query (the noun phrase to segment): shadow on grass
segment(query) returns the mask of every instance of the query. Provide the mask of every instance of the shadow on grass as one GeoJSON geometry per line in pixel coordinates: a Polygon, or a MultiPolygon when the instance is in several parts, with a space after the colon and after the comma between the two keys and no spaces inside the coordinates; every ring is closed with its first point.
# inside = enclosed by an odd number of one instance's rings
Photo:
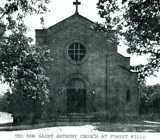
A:
{"type": "Polygon", "coordinates": [[[137,123],[132,124],[122,123],[99,123],[96,125],[95,126],[96,130],[100,131],[109,132],[160,132],[160,125],[158,124],[149,124],[142,122],[143,123],[139,123],[135,124],[137,123]]]}
{"type": "Polygon", "coordinates": [[[79,126],[90,125],[93,123],[87,122],[49,122],[45,123],[36,124],[22,125],[24,124],[18,125],[7,124],[5,125],[0,125],[0,131],[13,131],[28,130],[32,130],[46,128],[53,127],[57,127],[72,126],[79,126]]]}
{"type": "Polygon", "coordinates": [[[1,125],[0,127],[0,131],[9,131],[26,130],[31,130],[45,128],[53,127],[57,127],[62,126],[60,127],[69,126],[80,126],[91,125],[95,127],[95,130],[99,131],[108,132],[160,132],[160,125],[158,124],[149,124],[144,122],[140,123],[133,123],[135,124],[129,123],[131,124],[123,123],[118,123],[96,122],[92,123],[94,122],[47,122],[49,123],[45,123],[30,125],[20,125],[14,126],[10,124],[8,124],[4,126],[1,125]]]}

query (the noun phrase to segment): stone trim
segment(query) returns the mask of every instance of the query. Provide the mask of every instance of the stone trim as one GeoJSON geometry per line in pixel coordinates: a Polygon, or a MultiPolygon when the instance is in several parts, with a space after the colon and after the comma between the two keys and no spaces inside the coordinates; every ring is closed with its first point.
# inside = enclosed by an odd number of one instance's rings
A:
{"type": "Polygon", "coordinates": [[[86,85],[86,89],[90,89],[90,84],[86,77],[86,76],[83,75],[79,73],[73,73],[68,76],[67,77],[64,82],[65,88],[66,86],[71,79],[75,78],[82,79],[80,80],[84,81],[85,85],[86,85]]]}

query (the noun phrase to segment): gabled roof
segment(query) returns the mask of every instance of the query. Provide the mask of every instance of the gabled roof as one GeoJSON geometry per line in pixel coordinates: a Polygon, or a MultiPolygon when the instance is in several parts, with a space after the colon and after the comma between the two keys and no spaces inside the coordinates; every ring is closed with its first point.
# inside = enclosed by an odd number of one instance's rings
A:
{"type": "Polygon", "coordinates": [[[70,22],[76,18],[78,18],[83,21],[86,22],[88,22],[88,24],[96,24],[94,22],[83,16],[79,14],[73,14],[73,15],[67,18],[66,18],[63,20],[59,22],[54,25],[51,26],[47,29],[51,29],[52,27],[52,29],[57,27],[58,26],[62,25],[60,24],[65,24],[66,22],[70,22]]]}
{"type": "Polygon", "coordinates": [[[74,22],[82,24],[86,26],[88,25],[88,27],[91,27],[93,25],[94,27],[95,23],[94,22],[81,15],[77,13],[76,15],[76,13],[70,16],[71,17],[66,18],[63,20],[45,29],[36,29],[36,38],[39,36],[46,36],[46,34],[48,34],[51,30],[52,34],[60,31],[61,29],[66,28],[73,25],[74,24],[76,23],[74,22]]]}
{"type": "MultiPolygon", "coordinates": [[[[93,25],[94,27],[95,23],[94,22],[81,15],[77,14],[73,14],[73,15],[59,22],[54,25],[53,25],[46,29],[44,29],[44,33],[45,31],[49,32],[47,31],[52,31],[52,33],[55,33],[60,31],[61,29],[66,28],[73,25],[74,24],[76,23],[74,22],[82,24],[86,26],[91,27],[93,25]]],[[[43,30],[37,30],[35,31],[40,31],[40,32],[43,30]]]]}
{"type": "MultiPolygon", "coordinates": [[[[93,29],[94,27],[95,25],[96,27],[96,23],[81,15],[77,13],[76,15],[76,13],[70,16],[71,17],[66,18],[63,20],[51,26],[46,29],[36,29],[36,37],[37,35],[40,36],[38,35],[42,36],[45,35],[51,31],[53,33],[51,34],[59,32],[61,29],[66,28],[73,25],[74,24],[76,23],[74,22],[79,23],[85,26],[86,27],[88,27],[88,29],[93,29]]],[[[97,34],[102,35],[104,36],[102,37],[106,37],[106,33],[97,31],[97,34]]],[[[111,32],[107,32],[110,33],[111,33],[111,32]]],[[[113,32],[115,31],[111,31],[113,32]]]]}

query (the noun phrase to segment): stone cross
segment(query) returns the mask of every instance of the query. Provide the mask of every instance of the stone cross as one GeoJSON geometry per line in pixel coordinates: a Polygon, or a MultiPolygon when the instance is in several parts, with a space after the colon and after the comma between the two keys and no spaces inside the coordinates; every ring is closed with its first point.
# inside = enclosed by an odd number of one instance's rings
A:
{"type": "Polygon", "coordinates": [[[77,0],[75,0],[77,1],[72,3],[75,5],[76,5],[76,12],[74,13],[78,14],[78,6],[82,3],[80,2],[77,0]]]}

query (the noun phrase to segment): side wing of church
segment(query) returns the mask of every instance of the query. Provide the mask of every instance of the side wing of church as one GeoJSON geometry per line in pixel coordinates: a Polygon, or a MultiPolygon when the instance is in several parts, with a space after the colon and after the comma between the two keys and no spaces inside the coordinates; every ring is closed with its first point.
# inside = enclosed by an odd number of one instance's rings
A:
{"type": "Polygon", "coordinates": [[[130,58],[118,54],[117,49],[117,45],[114,41],[114,33],[110,32],[106,33],[98,32],[93,29],[94,24],[93,22],[78,14],[74,14],[74,15],[47,29],[40,30],[36,30],[36,43],[51,50],[51,54],[54,59],[48,72],[50,79],[50,86],[51,108],[53,114],[59,113],[60,114],[66,114],[77,113],[82,114],[107,113],[110,115],[117,115],[123,117],[130,115],[136,115],[138,112],[138,106],[139,98],[137,78],[137,74],[130,71],[130,58]]]}

